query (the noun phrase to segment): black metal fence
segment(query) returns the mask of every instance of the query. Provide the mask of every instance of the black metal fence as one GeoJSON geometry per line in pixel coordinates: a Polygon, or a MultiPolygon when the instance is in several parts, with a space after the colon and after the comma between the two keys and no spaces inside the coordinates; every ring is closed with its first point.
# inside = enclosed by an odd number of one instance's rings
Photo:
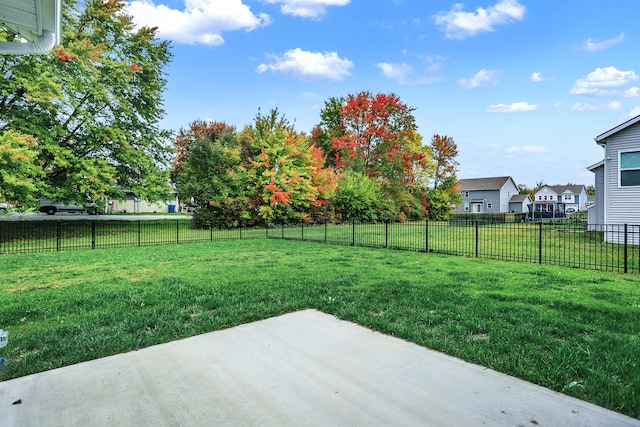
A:
{"type": "Polygon", "coordinates": [[[223,230],[212,228],[195,228],[189,220],[179,219],[177,220],[151,220],[117,221],[95,220],[39,221],[0,221],[0,253],[10,253],[71,250],[76,249],[92,249],[112,247],[142,246],[248,238],[265,237],[265,230],[242,228],[223,230]]]}
{"type": "Polygon", "coordinates": [[[397,249],[448,254],[511,261],[517,261],[612,271],[640,273],[640,225],[590,225],[579,222],[550,223],[546,222],[498,223],[438,222],[423,221],[399,223],[362,223],[311,225],[282,225],[266,230],[269,238],[294,239],[336,244],[397,249]]]}
{"type": "Polygon", "coordinates": [[[424,221],[397,223],[329,223],[317,225],[272,225],[265,228],[239,228],[223,230],[212,228],[195,228],[190,220],[169,220],[125,221],[86,220],[50,221],[0,221],[0,254],[28,252],[171,244],[251,238],[292,239],[328,243],[460,255],[472,257],[556,265],[612,271],[640,273],[640,225],[590,225],[579,222],[550,223],[546,222],[511,222],[487,223],[463,221],[443,222],[424,221]]]}

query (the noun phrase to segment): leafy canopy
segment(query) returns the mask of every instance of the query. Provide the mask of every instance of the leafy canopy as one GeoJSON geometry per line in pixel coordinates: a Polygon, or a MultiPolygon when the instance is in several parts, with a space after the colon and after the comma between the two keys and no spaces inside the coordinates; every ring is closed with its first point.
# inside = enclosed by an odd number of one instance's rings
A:
{"type": "Polygon", "coordinates": [[[24,202],[41,195],[69,201],[97,200],[108,195],[121,194],[124,187],[139,197],[152,200],[167,196],[168,190],[168,174],[166,170],[170,155],[169,132],[160,128],[158,123],[162,116],[162,94],[165,84],[163,69],[171,58],[168,43],[156,40],[154,29],[143,28],[136,30],[130,17],[123,12],[124,2],[116,0],[89,0],[85,2],[64,0],[62,45],[47,55],[33,56],[0,56],[0,133],[28,137],[33,143],[21,145],[23,150],[29,151],[30,164],[40,170],[29,174],[30,182],[28,191],[19,192],[14,196],[24,202]]]}

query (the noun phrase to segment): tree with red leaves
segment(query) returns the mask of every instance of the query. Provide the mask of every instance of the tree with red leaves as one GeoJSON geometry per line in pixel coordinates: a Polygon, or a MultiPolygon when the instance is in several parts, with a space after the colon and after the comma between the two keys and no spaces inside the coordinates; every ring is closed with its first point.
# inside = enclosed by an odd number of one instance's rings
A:
{"type": "Polygon", "coordinates": [[[335,186],[333,172],[324,168],[323,150],[310,143],[306,135],[296,132],[292,125],[276,110],[272,110],[268,115],[257,114],[253,126],[246,128],[241,137],[248,142],[251,155],[248,175],[249,185],[253,190],[250,206],[265,221],[310,220],[322,213],[335,186]]]}
{"type": "Polygon", "coordinates": [[[407,106],[394,94],[373,94],[369,92],[362,92],[356,95],[350,95],[345,98],[332,98],[325,103],[325,107],[321,113],[322,122],[313,130],[312,137],[315,143],[328,150],[332,157],[333,164],[339,172],[350,171],[362,174],[375,180],[381,187],[385,196],[395,202],[401,219],[414,215],[416,204],[414,189],[417,181],[416,174],[426,168],[429,162],[428,153],[422,145],[413,114],[414,108],[407,106]]]}

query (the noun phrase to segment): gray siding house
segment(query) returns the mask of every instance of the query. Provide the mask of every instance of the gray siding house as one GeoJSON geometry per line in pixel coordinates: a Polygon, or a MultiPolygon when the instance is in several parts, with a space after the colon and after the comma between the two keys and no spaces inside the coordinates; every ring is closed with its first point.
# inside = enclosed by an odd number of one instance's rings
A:
{"type": "MultiPolygon", "coordinates": [[[[621,225],[625,224],[634,225],[633,243],[638,244],[640,239],[637,233],[640,223],[640,115],[639,115],[603,133],[595,138],[596,143],[604,148],[604,160],[589,167],[595,175],[596,203],[590,209],[591,218],[597,220],[599,224],[616,225],[621,225]]],[[[621,244],[621,233],[613,232],[613,228],[609,228],[606,237],[607,241],[621,244]]]]}
{"type": "Polygon", "coordinates": [[[509,212],[522,213],[528,213],[528,207],[532,202],[531,197],[527,194],[517,194],[512,196],[509,202],[509,212]]]}
{"type": "Polygon", "coordinates": [[[511,198],[519,193],[517,186],[511,176],[505,177],[480,178],[470,179],[461,179],[458,183],[458,187],[463,200],[460,206],[455,209],[455,212],[492,213],[509,212],[511,198]]]}

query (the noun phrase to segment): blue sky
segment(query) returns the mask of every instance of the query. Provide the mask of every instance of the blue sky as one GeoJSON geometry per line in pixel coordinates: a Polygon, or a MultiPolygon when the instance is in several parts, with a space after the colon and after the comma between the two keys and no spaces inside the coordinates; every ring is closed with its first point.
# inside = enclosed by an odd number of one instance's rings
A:
{"type": "Polygon", "coordinates": [[[448,0],[149,0],[130,1],[128,10],[138,25],[158,26],[158,37],[172,41],[173,60],[167,71],[164,126],[175,131],[196,119],[223,121],[240,129],[251,122],[260,108],[264,113],[276,107],[301,131],[309,132],[320,120],[319,113],[327,99],[365,91],[397,94],[403,102],[412,107],[421,134],[427,143],[435,133],[452,137],[460,149],[458,177],[471,178],[511,175],[517,183],[533,187],[538,180],[551,184],[593,184],[593,174],[584,168],[603,159],[603,150],[593,141],[596,136],[640,113],[640,25],[640,0],[471,0],[460,3],[448,0]]]}

